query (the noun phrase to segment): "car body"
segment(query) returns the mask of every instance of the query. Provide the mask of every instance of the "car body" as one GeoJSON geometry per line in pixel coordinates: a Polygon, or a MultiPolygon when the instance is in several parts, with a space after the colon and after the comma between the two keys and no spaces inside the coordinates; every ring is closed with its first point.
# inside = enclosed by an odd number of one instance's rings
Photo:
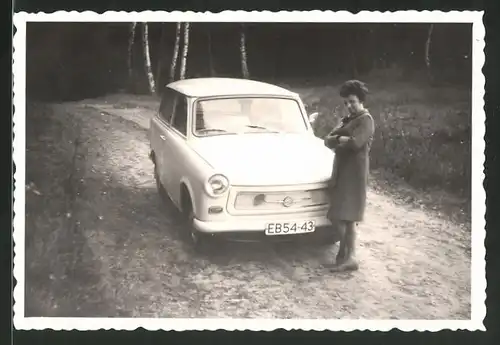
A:
{"type": "MultiPolygon", "coordinates": [[[[151,119],[149,133],[152,159],[155,165],[155,176],[158,187],[184,216],[190,231],[190,238],[199,244],[202,234],[219,235],[237,235],[232,238],[243,240],[258,237],[269,238],[273,235],[311,234],[318,229],[328,230],[332,228],[326,216],[329,205],[327,189],[332,170],[334,153],[324,145],[323,141],[315,136],[310,122],[317,114],[308,117],[303,104],[298,94],[278,86],[258,81],[232,78],[198,78],[180,80],[166,85],[162,93],[159,112],[151,119]]],[[[273,236],[282,238],[295,236],[273,236]]]]}

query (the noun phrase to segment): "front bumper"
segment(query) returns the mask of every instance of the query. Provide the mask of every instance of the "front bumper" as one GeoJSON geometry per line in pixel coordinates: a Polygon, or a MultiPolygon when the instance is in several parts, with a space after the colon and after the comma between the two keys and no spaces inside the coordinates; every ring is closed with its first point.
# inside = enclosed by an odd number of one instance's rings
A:
{"type": "Polygon", "coordinates": [[[220,221],[202,221],[195,218],[193,224],[194,228],[200,232],[213,234],[224,233],[241,233],[264,232],[266,224],[270,222],[302,221],[311,220],[315,221],[316,227],[317,228],[331,227],[331,223],[326,216],[325,212],[318,212],[319,214],[308,215],[300,214],[291,214],[267,215],[264,217],[255,216],[249,217],[230,217],[226,220],[220,221]]]}

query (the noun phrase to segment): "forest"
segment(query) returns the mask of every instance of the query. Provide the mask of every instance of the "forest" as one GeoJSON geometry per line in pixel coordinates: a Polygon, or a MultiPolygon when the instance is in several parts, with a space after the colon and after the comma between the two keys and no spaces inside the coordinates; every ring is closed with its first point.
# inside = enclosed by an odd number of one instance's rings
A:
{"type": "Polygon", "coordinates": [[[18,117],[26,116],[25,316],[56,317],[158,317],[305,318],[470,319],[471,137],[472,26],[468,24],[394,23],[379,24],[293,23],[101,23],[32,23],[27,23],[26,113],[14,116],[16,138],[24,123],[18,117]],[[338,88],[346,79],[357,78],[367,82],[370,93],[365,103],[374,119],[376,128],[370,154],[370,178],[366,221],[360,222],[360,255],[365,273],[341,277],[325,273],[318,268],[324,252],[291,246],[289,252],[274,246],[268,250],[234,245],[217,247],[215,260],[198,256],[181,242],[184,225],[158,195],[148,137],[149,121],[159,108],[158,91],[172,80],[207,76],[241,77],[272,82],[298,92],[309,112],[319,112],[313,133],[321,139],[346,114],[338,88]]]}
{"type": "Polygon", "coordinates": [[[42,23],[27,24],[27,92],[30,99],[50,101],[79,99],[93,97],[126,89],[134,93],[151,93],[149,71],[155,85],[165,84],[172,80],[184,77],[217,76],[246,77],[274,82],[293,81],[308,83],[338,82],[348,77],[391,82],[405,81],[429,83],[433,85],[470,85],[471,78],[471,24],[388,23],[375,24],[295,23],[177,23],[42,23]],[[181,73],[184,49],[186,56],[183,77],[181,73]],[[171,69],[174,59],[176,63],[173,79],[171,69]]]}

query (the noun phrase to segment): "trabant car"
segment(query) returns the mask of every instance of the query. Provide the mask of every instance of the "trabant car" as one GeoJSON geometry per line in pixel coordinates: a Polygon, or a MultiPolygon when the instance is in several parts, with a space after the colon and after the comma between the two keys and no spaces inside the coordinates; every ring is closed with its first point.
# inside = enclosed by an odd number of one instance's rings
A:
{"type": "Polygon", "coordinates": [[[196,78],[176,81],[166,85],[162,91],[159,111],[150,121],[149,137],[151,150],[150,156],[154,164],[154,174],[159,192],[179,211],[185,222],[185,232],[190,242],[200,249],[210,238],[225,235],[227,239],[244,241],[300,238],[320,233],[324,234],[323,240],[336,242],[332,225],[327,218],[329,199],[327,190],[332,171],[334,153],[324,145],[323,140],[315,136],[311,125],[318,113],[307,116],[304,104],[298,94],[284,88],[260,81],[231,78],[196,78]]]}

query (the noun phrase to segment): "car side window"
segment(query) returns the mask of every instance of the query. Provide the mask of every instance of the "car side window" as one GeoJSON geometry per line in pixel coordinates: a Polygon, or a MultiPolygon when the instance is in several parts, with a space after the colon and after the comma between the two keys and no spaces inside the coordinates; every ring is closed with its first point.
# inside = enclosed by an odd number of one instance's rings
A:
{"type": "Polygon", "coordinates": [[[177,94],[175,98],[174,105],[173,119],[172,126],[185,136],[187,133],[187,100],[183,95],[177,94]]]}
{"type": "Polygon", "coordinates": [[[172,123],[171,122],[172,117],[174,108],[174,101],[176,96],[175,91],[167,87],[166,87],[164,91],[163,91],[159,112],[160,117],[168,124],[172,123]]]}

